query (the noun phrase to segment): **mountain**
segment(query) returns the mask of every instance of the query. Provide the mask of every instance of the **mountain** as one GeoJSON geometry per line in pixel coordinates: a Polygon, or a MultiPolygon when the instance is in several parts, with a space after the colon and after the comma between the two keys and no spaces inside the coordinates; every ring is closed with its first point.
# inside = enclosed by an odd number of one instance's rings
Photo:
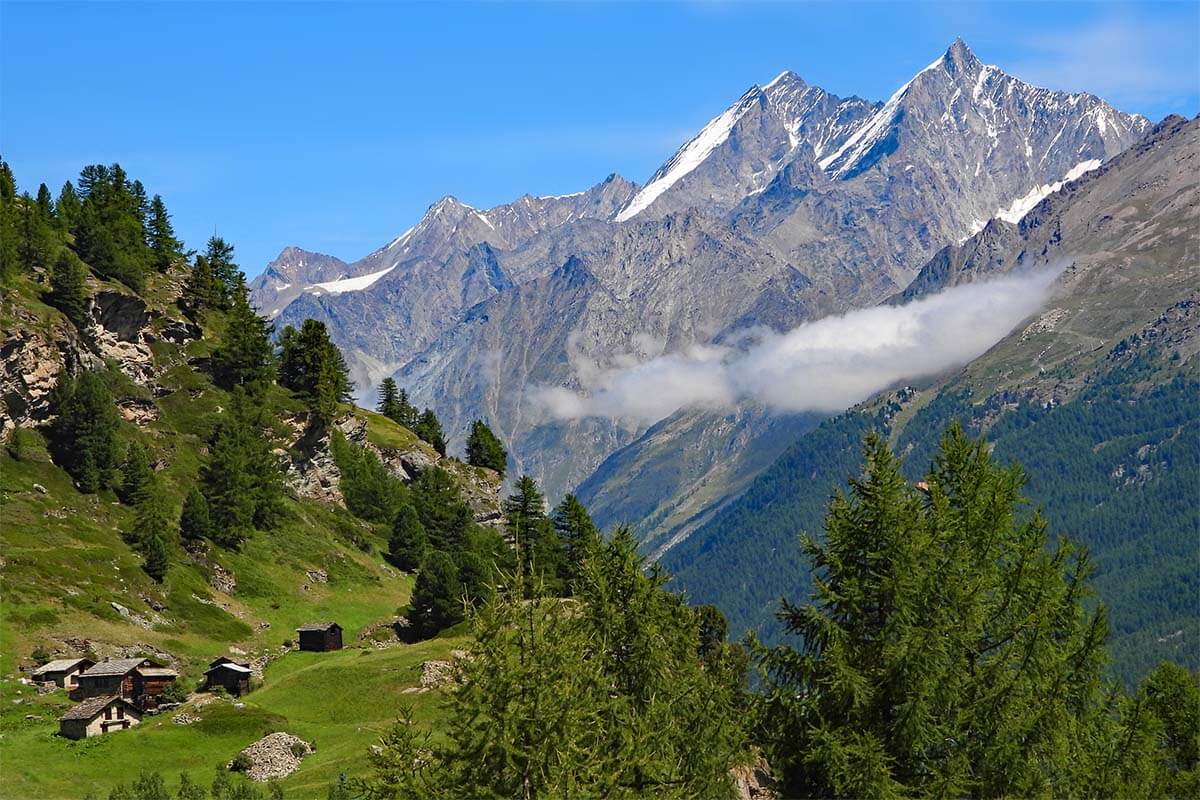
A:
{"type": "MultiPolygon", "coordinates": [[[[456,448],[473,418],[482,418],[501,434],[517,468],[534,476],[553,497],[584,481],[608,455],[637,439],[655,419],[558,419],[539,402],[544,385],[586,391],[605,367],[726,338],[747,327],[790,328],[804,321],[877,303],[903,290],[938,249],[968,237],[985,220],[1020,206],[1067,177],[1117,154],[1138,139],[1149,122],[1117,111],[1095,97],[1035,88],[979,61],[960,40],[883,103],[836,97],[787,71],[763,87],[752,87],[669,159],[640,190],[618,178],[587,191],[587,211],[543,212],[516,236],[488,223],[521,208],[522,201],[482,213],[443,200],[415,229],[330,279],[378,277],[368,286],[335,294],[316,288],[303,291],[278,316],[282,323],[313,317],[324,320],[352,362],[361,390],[390,371],[423,403],[454,396],[453,408],[438,409],[456,448]]],[[[269,299],[268,281],[256,285],[256,298],[269,299]]],[[[556,210],[581,201],[560,198],[549,204],[556,210]]],[[[735,437],[710,446],[736,448],[735,437]]]]}
{"type": "Polygon", "coordinates": [[[967,366],[917,389],[887,393],[830,420],[798,439],[743,492],[660,560],[694,602],[715,602],[728,614],[734,634],[752,627],[772,638],[781,634],[773,615],[780,595],[803,601],[811,585],[795,540],[801,531],[817,535],[830,493],[860,466],[857,444],[870,428],[885,431],[906,458],[910,478],[922,475],[944,426],[958,418],[973,435],[987,434],[1001,460],[1018,459],[1029,473],[1029,496],[1043,507],[1052,529],[1089,547],[1096,567],[1095,587],[1110,610],[1115,672],[1131,682],[1161,658],[1174,657],[1197,668],[1200,616],[1195,584],[1195,532],[1200,525],[1195,502],[1195,474],[1200,462],[1200,437],[1196,359],[1200,349],[1200,297],[1194,281],[1200,246],[1194,233],[1200,220],[1200,119],[1187,120],[1168,118],[1127,151],[1044,199],[1016,224],[995,220],[961,245],[949,245],[930,260],[898,302],[983,277],[1017,270],[1062,269],[1048,307],[967,366]]]}

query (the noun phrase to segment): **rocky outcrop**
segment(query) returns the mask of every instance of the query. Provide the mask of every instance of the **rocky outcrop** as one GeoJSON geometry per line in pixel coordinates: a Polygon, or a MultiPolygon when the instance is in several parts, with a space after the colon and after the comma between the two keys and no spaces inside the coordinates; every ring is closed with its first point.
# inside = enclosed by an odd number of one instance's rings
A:
{"type": "Polygon", "coordinates": [[[263,782],[285,778],[299,768],[302,758],[314,752],[315,748],[309,743],[293,735],[277,731],[262,738],[241,751],[238,758],[228,764],[229,768],[244,767],[244,771],[249,779],[259,782],[263,782]]]}

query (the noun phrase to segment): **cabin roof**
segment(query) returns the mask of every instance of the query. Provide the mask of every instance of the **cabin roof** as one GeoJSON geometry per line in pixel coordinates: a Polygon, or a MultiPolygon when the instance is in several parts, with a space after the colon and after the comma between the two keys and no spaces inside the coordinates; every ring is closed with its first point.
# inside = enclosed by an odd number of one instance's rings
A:
{"type": "Polygon", "coordinates": [[[114,702],[119,702],[129,706],[127,702],[118,696],[100,696],[84,700],[61,716],[59,720],[91,720],[97,715],[114,702]]]}
{"type": "Polygon", "coordinates": [[[122,676],[139,667],[149,660],[144,658],[120,658],[118,659],[111,659],[97,663],[81,674],[88,677],[122,676]]]}
{"type": "Polygon", "coordinates": [[[334,622],[327,622],[323,623],[313,623],[300,626],[296,629],[299,632],[311,632],[313,631],[324,632],[334,628],[341,630],[341,626],[334,622]]]}
{"type": "Polygon", "coordinates": [[[137,671],[144,677],[177,677],[178,675],[176,671],[172,669],[163,667],[140,667],[137,671]]]}
{"type": "Polygon", "coordinates": [[[62,659],[53,660],[34,669],[32,673],[34,676],[52,672],[58,672],[69,671],[85,661],[90,666],[93,662],[89,659],[81,657],[80,658],[62,659]]]}
{"type": "Polygon", "coordinates": [[[250,675],[252,671],[248,666],[232,662],[223,662],[225,663],[218,664],[206,670],[206,674],[218,671],[218,670],[227,669],[236,672],[250,675]]]}

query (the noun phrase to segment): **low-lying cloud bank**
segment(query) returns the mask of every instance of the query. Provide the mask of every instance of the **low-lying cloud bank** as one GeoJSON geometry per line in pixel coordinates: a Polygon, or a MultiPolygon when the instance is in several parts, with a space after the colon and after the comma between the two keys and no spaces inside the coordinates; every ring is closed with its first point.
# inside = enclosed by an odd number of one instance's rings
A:
{"type": "Polygon", "coordinates": [[[958,286],[902,306],[881,306],[824,318],[782,333],[751,331],[739,345],[700,345],[639,363],[589,371],[582,392],[560,387],[538,387],[533,396],[554,418],[604,417],[654,422],[687,407],[721,408],[752,400],[782,411],[840,411],[897,382],[934,374],[966,363],[985,352],[1046,301],[1058,269],[958,286]]]}

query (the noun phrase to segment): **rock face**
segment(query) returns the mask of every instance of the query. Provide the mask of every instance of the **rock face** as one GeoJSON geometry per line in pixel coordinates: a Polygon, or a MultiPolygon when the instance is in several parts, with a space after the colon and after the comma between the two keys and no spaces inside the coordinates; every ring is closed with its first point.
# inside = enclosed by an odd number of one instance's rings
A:
{"type": "MultiPolygon", "coordinates": [[[[647,420],[555,420],[536,399],[539,385],[583,388],[606,364],[637,361],[761,325],[781,330],[823,315],[873,305],[901,291],[937,251],[1037,198],[1044,188],[1105,161],[1135,142],[1149,126],[1144,118],[1120,113],[1096,97],[1038,89],[981,62],[958,41],[883,103],[833,96],[790,72],[745,93],[662,166],[640,190],[617,177],[569,198],[527,198],[482,212],[447,198],[436,203],[418,225],[354,265],[330,267],[279,313],[280,322],[322,318],[353,364],[361,390],[393,372],[422,405],[436,405],[454,448],[461,448],[471,420],[484,419],[504,439],[519,472],[531,474],[554,498],[582,482],[606,457],[645,433],[647,420]]],[[[283,279],[266,274],[254,285],[264,308],[274,301],[283,279]]]]}
{"type": "MultiPolygon", "coordinates": [[[[299,768],[303,757],[315,751],[311,744],[293,735],[277,731],[262,738],[241,751],[240,755],[245,757],[249,764],[244,773],[253,781],[263,782],[285,778],[299,768]]],[[[230,768],[237,762],[231,762],[230,768]]]]}

